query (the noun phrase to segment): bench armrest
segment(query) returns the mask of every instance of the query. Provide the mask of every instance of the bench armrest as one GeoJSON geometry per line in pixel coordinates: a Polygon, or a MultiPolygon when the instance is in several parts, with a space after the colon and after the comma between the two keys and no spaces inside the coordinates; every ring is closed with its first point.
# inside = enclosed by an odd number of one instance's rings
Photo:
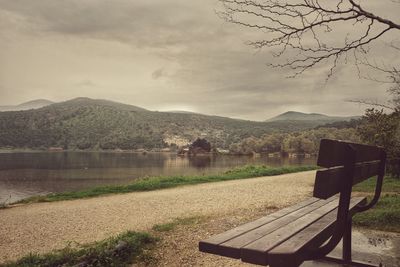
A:
{"type": "Polygon", "coordinates": [[[368,203],[362,206],[357,207],[357,212],[362,212],[367,210],[373,207],[378,201],[380,197],[381,193],[382,186],[385,173],[386,160],[387,156],[385,151],[382,151],[382,152],[379,169],[379,174],[378,174],[376,183],[375,192],[373,199],[368,203]]]}

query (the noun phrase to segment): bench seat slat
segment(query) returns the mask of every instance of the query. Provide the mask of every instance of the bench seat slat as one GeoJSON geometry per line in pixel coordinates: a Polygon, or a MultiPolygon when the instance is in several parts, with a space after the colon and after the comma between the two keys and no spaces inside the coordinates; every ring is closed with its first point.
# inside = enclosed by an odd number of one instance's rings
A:
{"type": "Polygon", "coordinates": [[[336,196],[326,200],[320,200],[316,202],[302,208],[298,210],[264,225],[234,238],[224,243],[220,244],[220,250],[225,254],[237,255],[239,258],[241,254],[241,248],[249,244],[262,237],[275,231],[283,226],[298,220],[304,216],[330,203],[334,202],[333,207],[337,206],[337,198],[336,196]]]}
{"type": "MultiPolygon", "coordinates": [[[[264,265],[269,265],[268,252],[269,251],[292,237],[304,229],[316,222],[327,214],[336,209],[338,205],[338,200],[335,200],[310,213],[289,224],[283,226],[277,230],[265,236],[246,246],[241,249],[241,257],[242,261],[255,264],[264,265]]],[[[352,198],[350,205],[350,209],[354,209],[354,207],[360,203],[360,198],[352,198]]]]}
{"type": "MultiPolygon", "coordinates": [[[[335,225],[337,213],[337,208],[332,211],[308,227],[304,229],[284,242],[268,252],[268,259],[270,267],[289,266],[299,266],[303,260],[302,256],[304,252],[310,249],[316,248],[323,244],[332,233],[335,225]]],[[[349,209],[349,216],[353,216],[355,212],[354,206],[366,204],[366,197],[354,197],[351,201],[349,209]]]]}
{"type": "MultiPolygon", "coordinates": [[[[220,250],[219,244],[223,243],[247,232],[280,218],[286,215],[296,211],[304,207],[321,200],[317,198],[310,198],[306,200],[289,207],[285,208],[266,216],[256,220],[237,227],[230,230],[217,235],[211,237],[206,240],[199,242],[199,251],[206,252],[224,256],[233,257],[233,255],[224,255],[220,250]]],[[[235,257],[235,258],[239,258],[240,254],[235,257]]]]}

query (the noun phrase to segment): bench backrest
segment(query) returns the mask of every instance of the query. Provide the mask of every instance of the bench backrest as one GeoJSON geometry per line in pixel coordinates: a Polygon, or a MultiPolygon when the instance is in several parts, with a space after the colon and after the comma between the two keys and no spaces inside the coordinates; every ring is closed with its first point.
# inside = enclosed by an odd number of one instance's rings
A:
{"type": "Polygon", "coordinates": [[[380,147],[353,143],[336,140],[322,139],[320,144],[317,165],[326,168],[317,171],[314,188],[314,197],[322,198],[326,199],[338,193],[342,190],[345,179],[352,179],[352,184],[354,185],[363,181],[373,176],[384,175],[384,169],[386,157],[385,151],[380,147]],[[352,177],[349,177],[349,168],[351,168],[352,177]],[[352,153],[352,157],[348,156],[352,153]]]}

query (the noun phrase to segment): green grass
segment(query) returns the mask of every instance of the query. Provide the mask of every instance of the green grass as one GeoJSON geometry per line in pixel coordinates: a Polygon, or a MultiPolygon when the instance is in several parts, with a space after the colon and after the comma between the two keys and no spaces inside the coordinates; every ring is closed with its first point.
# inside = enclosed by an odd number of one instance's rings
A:
{"type": "Polygon", "coordinates": [[[100,266],[128,266],[132,263],[141,260],[148,259],[147,250],[151,248],[156,243],[157,239],[146,233],[129,231],[114,237],[102,241],[84,245],[78,245],[77,247],[67,246],[66,248],[41,255],[37,254],[31,254],[22,258],[15,262],[10,262],[2,265],[0,264],[1,267],[35,267],[74,266],[80,264],[83,266],[91,266],[95,267],[100,266]]]}
{"type": "MultiPolygon", "coordinates": [[[[368,228],[386,231],[400,232],[400,179],[385,177],[384,179],[381,196],[377,204],[370,210],[357,214],[353,219],[355,225],[368,228]]],[[[373,193],[375,190],[375,183],[376,179],[369,179],[355,186],[353,190],[358,192],[373,193]]],[[[371,199],[371,195],[367,198],[371,199]]]]}
{"type": "Polygon", "coordinates": [[[191,225],[196,224],[203,221],[204,219],[204,217],[198,216],[192,216],[194,217],[178,218],[175,219],[171,222],[170,222],[162,224],[158,224],[154,225],[152,229],[155,231],[160,232],[165,232],[173,230],[178,226],[181,225],[191,225]]]}
{"type": "Polygon", "coordinates": [[[250,178],[264,176],[270,176],[318,169],[316,166],[298,166],[276,167],[263,166],[246,166],[230,170],[221,174],[209,175],[185,176],[154,177],[144,178],[127,185],[107,186],[97,187],[90,189],[81,191],[50,194],[49,195],[32,197],[16,202],[19,203],[47,202],[95,197],[108,194],[126,193],[130,192],[149,191],[176,187],[184,185],[190,185],[213,182],[250,178]]]}
{"type": "MultiPolygon", "coordinates": [[[[385,177],[383,181],[382,192],[396,192],[400,193],[400,179],[388,176],[386,177],[385,177]]],[[[376,178],[371,178],[353,187],[353,191],[362,192],[375,192],[376,178]]]]}
{"type": "Polygon", "coordinates": [[[353,219],[355,225],[368,228],[381,230],[385,231],[400,232],[400,194],[393,194],[391,195],[383,195],[379,200],[376,206],[368,211],[357,214],[353,219]]]}

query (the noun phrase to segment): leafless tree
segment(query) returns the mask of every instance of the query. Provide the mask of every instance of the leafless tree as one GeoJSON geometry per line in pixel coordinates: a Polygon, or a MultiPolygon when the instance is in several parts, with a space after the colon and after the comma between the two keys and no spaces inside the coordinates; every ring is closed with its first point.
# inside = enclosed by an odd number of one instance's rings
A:
{"type": "MultiPolygon", "coordinates": [[[[226,21],[262,32],[262,39],[249,41],[250,45],[258,49],[269,48],[273,50],[273,55],[281,60],[276,63],[270,63],[272,67],[288,68],[294,72],[291,76],[296,76],[322,63],[330,63],[329,77],[331,76],[340,60],[347,62],[351,59],[359,68],[368,67],[384,73],[390,79],[383,82],[393,82],[399,75],[399,70],[392,66],[376,62],[369,57],[369,45],[390,32],[400,33],[400,24],[373,12],[367,9],[357,0],[219,0],[223,7],[217,12],[226,21]]],[[[399,52],[400,46],[394,40],[389,45],[399,52]]],[[[391,0],[392,4],[400,4],[400,0],[391,0]]],[[[375,79],[377,78],[366,75],[366,78],[375,79]]]]}

